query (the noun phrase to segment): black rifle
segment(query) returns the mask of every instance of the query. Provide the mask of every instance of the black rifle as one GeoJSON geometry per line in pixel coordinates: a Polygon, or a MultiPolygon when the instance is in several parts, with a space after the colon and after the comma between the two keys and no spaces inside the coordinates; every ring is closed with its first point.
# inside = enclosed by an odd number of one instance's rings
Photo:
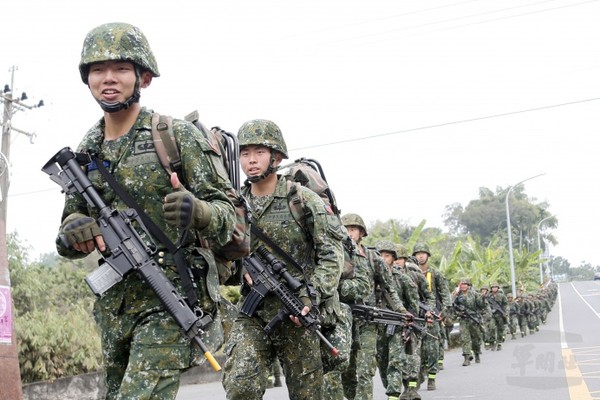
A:
{"type": "Polygon", "coordinates": [[[430,312],[433,317],[440,321],[442,320],[442,317],[435,307],[430,306],[425,303],[421,301],[419,301],[419,308],[424,311],[424,314],[428,312],[430,312]]]}
{"type": "Polygon", "coordinates": [[[505,312],[503,311],[501,307],[492,295],[490,295],[485,298],[489,301],[489,303],[492,309],[492,314],[496,313],[500,313],[504,322],[507,322],[507,316],[505,312]]]}
{"type": "Polygon", "coordinates": [[[321,327],[318,315],[311,311],[306,315],[302,315],[302,311],[305,305],[295,293],[304,285],[289,274],[283,263],[272,255],[262,244],[248,257],[244,259],[243,263],[246,270],[252,279],[251,291],[246,297],[240,311],[249,317],[253,316],[258,306],[269,293],[273,293],[282,302],[282,307],[277,314],[264,328],[265,333],[269,334],[278,324],[289,318],[289,314],[297,317],[302,325],[311,332],[315,333],[318,337],[330,351],[333,356],[338,356],[339,352],[320,331],[321,327]],[[283,279],[285,283],[279,280],[283,279]]]}
{"type": "Polygon", "coordinates": [[[106,205],[81,167],[91,163],[90,154],[76,153],[66,146],[53,156],[41,170],[48,174],[51,180],[59,184],[66,194],[80,194],[88,204],[98,210],[97,222],[107,247],[110,251],[110,255],[101,254],[103,260],[99,267],[86,277],[86,281],[96,296],[101,296],[131,271],[136,271],[153,291],[187,337],[198,345],[213,368],[218,372],[221,368],[199,336],[212,321],[212,317],[205,313],[198,307],[192,310],[152,257],[156,251],[156,246],[145,242],[133,227],[132,222],[136,220],[142,230],[150,237],[136,211],[132,209],[121,211],[110,208],[106,205]]]}
{"type": "Polygon", "coordinates": [[[402,313],[371,306],[358,304],[355,304],[351,306],[353,315],[368,322],[387,326],[386,333],[389,337],[394,334],[395,326],[402,326],[419,332],[419,333],[428,335],[436,339],[439,338],[429,333],[425,327],[415,324],[415,322],[420,322],[424,323],[425,319],[415,317],[408,313],[402,313]]]}
{"type": "Polygon", "coordinates": [[[479,318],[471,311],[468,309],[462,304],[455,302],[454,301],[453,306],[454,310],[456,311],[458,316],[463,318],[467,318],[476,323],[480,328],[483,332],[485,332],[485,328],[483,324],[479,318]]]}

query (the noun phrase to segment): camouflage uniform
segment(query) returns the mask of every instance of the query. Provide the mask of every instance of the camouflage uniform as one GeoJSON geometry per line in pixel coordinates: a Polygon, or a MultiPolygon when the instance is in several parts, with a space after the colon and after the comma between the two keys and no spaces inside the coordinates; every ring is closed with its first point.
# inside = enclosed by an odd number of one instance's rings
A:
{"type": "Polygon", "coordinates": [[[494,294],[493,287],[500,287],[495,283],[491,285],[492,291],[488,294],[487,299],[492,311],[492,316],[490,326],[491,330],[489,338],[490,347],[494,350],[501,350],[501,343],[503,343],[505,339],[505,333],[508,320],[508,302],[506,296],[498,289],[494,294]]]}
{"type": "MultiPolygon", "coordinates": [[[[421,382],[428,378],[428,390],[435,390],[436,386],[435,381],[438,370],[438,361],[443,358],[442,351],[443,347],[440,347],[440,339],[435,339],[431,336],[427,335],[423,337],[421,347],[421,382]]],[[[425,272],[420,265],[421,270],[426,279],[428,285],[436,300],[436,309],[442,314],[447,314],[451,306],[450,295],[447,282],[440,271],[434,268],[428,263],[425,272]]],[[[428,329],[431,334],[437,338],[441,338],[441,321],[434,320],[432,324],[428,325],[428,329]]],[[[430,256],[429,247],[423,243],[416,243],[413,252],[413,256],[420,252],[426,253],[430,256]]]]}
{"type": "MultiPolygon", "coordinates": [[[[406,348],[406,359],[403,370],[403,375],[405,382],[407,396],[401,398],[410,399],[408,393],[415,391],[418,385],[419,375],[421,364],[421,351],[422,335],[411,334],[409,345],[406,348]]],[[[436,305],[435,298],[433,294],[430,290],[426,279],[417,265],[407,260],[405,263],[404,269],[416,285],[418,290],[419,302],[430,308],[434,309],[436,305]]],[[[422,318],[426,318],[426,312],[419,307],[419,311],[417,315],[422,318]]],[[[425,328],[429,329],[432,324],[427,324],[425,328]]]]}
{"type": "Polygon", "coordinates": [[[332,357],[328,351],[321,346],[322,357],[324,369],[324,378],[323,399],[332,400],[344,400],[344,391],[342,377],[343,372],[349,367],[353,341],[352,334],[353,319],[350,305],[361,301],[373,291],[372,284],[369,278],[369,268],[366,259],[358,254],[355,242],[348,236],[344,242],[345,257],[344,270],[341,276],[338,291],[344,316],[343,320],[338,322],[333,330],[323,330],[324,335],[341,351],[337,358],[332,357]]]}
{"type": "Polygon", "coordinates": [[[524,295],[517,295],[517,301],[519,308],[518,322],[521,335],[521,337],[525,337],[527,335],[528,323],[528,316],[530,312],[530,305],[525,299],[524,295]]]}
{"type": "MultiPolygon", "coordinates": [[[[386,393],[390,398],[397,397],[401,394],[403,387],[403,367],[406,360],[404,334],[410,339],[411,331],[407,328],[392,325],[384,326],[380,325],[378,328],[377,349],[377,362],[383,385],[386,389],[386,393]]],[[[394,284],[404,307],[415,317],[418,311],[418,297],[417,286],[407,274],[402,270],[398,268],[394,268],[392,264],[387,267],[391,270],[394,284]]],[[[377,248],[380,252],[389,254],[393,260],[397,260],[396,246],[392,243],[388,241],[382,241],[377,244],[377,248]]],[[[384,296],[381,306],[384,308],[393,308],[384,296]]]]}
{"type": "Polygon", "coordinates": [[[519,305],[514,299],[514,296],[511,292],[507,297],[508,304],[509,310],[508,325],[509,331],[511,335],[511,339],[516,339],[516,333],[518,324],[519,314],[520,314],[519,305]]]}
{"type": "Polygon", "coordinates": [[[460,336],[463,356],[465,358],[463,366],[469,365],[472,358],[472,354],[474,354],[476,363],[480,361],[482,334],[482,326],[475,321],[478,314],[482,313],[485,307],[483,297],[471,289],[467,289],[465,292],[459,291],[453,300],[456,309],[464,308],[465,312],[457,311],[457,315],[460,322],[460,336]],[[473,320],[468,315],[474,316],[473,320]]]}
{"type": "MultiPolygon", "coordinates": [[[[95,301],[94,316],[100,330],[107,386],[107,399],[125,399],[176,398],[181,371],[204,360],[200,350],[193,346],[153,292],[137,273],[130,273],[95,301]]],[[[151,131],[151,112],[142,108],[129,132],[114,140],[104,141],[104,117],[88,131],[76,151],[94,153],[107,162],[109,171],[156,224],[173,241],[178,241],[179,231],[165,223],[162,207],[165,196],[173,191],[170,178],[163,168],[154,149],[151,131]]],[[[220,162],[216,162],[210,147],[199,131],[191,123],[175,120],[173,128],[176,139],[180,145],[184,171],[189,190],[198,198],[208,202],[211,212],[210,223],[198,233],[216,243],[225,244],[231,236],[235,219],[234,207],[224,192],[232,187],[220,162]]],[[[122,58],[151,70],[154,76],[158,76],[155,62],[143,34],[131,25],[118,23],[103,25],[91,31],[85,41],[80,66],[82,80],[87,84],[87,70],[90,62],[122,58]],[[111,44],[124,33],[125,39],[109,49],[102,48],[111,44]]],[[[184,244],[191,267],[203,272],[203,277],[197,281],[200,306],[216,318],[203,339],[211,350],[215,350],[222,344],[223,336],[217,308],[220,298],[218,275],[212,254],[208,251],[197,252],[191,243],[184,244]]],[[[102,177],[93,163],[87,166],[86,173],[107,206],[121,211],[128,208],[102,177]]],[[[91,208],[79,194],[66,195],[61,221],[78,214],[98,218],[98,210],[91,208]]],[[[139,230],[143,239],[153,241],[157,246],[156,260],[164,269],[166,275],[181,293],[181,284],[172,259],[160,242],[139,230]]],[[[65,246],[59,234],[56,241],[59,255],[72,259],[83,258],[86,254],[65,246]]]]}
{"type": "MultiPolygon", "coordinates": [[[[353,325],[353,347],[349,367],[342,375],[345,396],[350,400],[359,399],[369,400],[373,398],[373,379],[377,365],[376,361],[377,325],[366,322],[359,318],[354,318],[353,325]]],[[[394,311],[406,311],[393,285],[393,279],[391,273],[386,267],[384,262],[374,249],[368,248],[358,242],[359,253],[366,257],[369,268],[369,280],[374,283],[374,291],[364,298],[363,304],[374,306],[380,306],[379,302],[383,296],[387,296],[390,300],[394,311]]],[[[355,214],[347,214],[341,217],[345,226],[360,226],[366,232],[366,228],[361,218],[355,214]]]]}
{"type": "MultiPolygon", "coordinates": [[[[227,357],[222,380],[228,399],[241,399],[246,400],[261,399],[265,392],[271,361],[276,356],[282,364],[290,399],[318,399],[322,397],[323,379],[323,370],[318,337],[301,327],[297,327],[290,321],[282,321],[267,335],[263,329],[277,314],[282,306],[280,301],[274,294],[267,294],[252,317],[240,313],[234,323],[225,351],[227,357]]],[[[304,221],[296,221],[288,202],[289,189],[285,177],[279,176],[273,193],[266,196],[254,197],[248,184],[242,191],[250,203],[254,214],[253,223],[260,228],[284,251],[303,266],[306,278],[316,291],[316,298],[312,299],[304,285],[297,294],[308,303],[319,304],[322,312],[332,306],[338,316],[342,314],[337,296],[337,289],[343,265],[342,227],[332,225],[325,205],[320,197],[308,188],[301,186],[294,186],[303,200],[304,221]]],[[[240,148],[251,145],[261,145],[271,148],[272,161],[275,151],[279,151],[287,159],[287,150],[280,130],[273,122],[264,120],[253,120],[242,125],[238,134],[240,148]]],[[[277,253],[252,234],[252,250],[263,244],[277,257],[277,253]]],[[[304,280],[303,273],[292,266],[288,266],[288,272],[298,280],[304,280]]],[[[251,288],[244,281],[240,305],[251,288]]],[[[274,170],[272,162],[264,176],[269,176],[274,170]]]]}

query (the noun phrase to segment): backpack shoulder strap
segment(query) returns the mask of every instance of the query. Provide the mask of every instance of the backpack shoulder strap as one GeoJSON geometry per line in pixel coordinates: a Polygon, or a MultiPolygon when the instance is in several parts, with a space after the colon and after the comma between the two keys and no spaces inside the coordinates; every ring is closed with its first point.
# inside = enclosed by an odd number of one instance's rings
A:
{"type": "Polygon", "coordinates": [[[305,232],[307,229],[305,219],[306,212],[305,211],[305,203],[300,188],[301,184],[287,179],[286,184],[287,196],[289,208],[292,215],[296,221],[302,228],[305,232]]]}
{"type": "Polygon", "coordinates": [[[152,134],[155,150],[160,161],[167,173],[177,172],[178,176],[182,179],[182,167],[181,160],[173,130],[173,117],[161,115],[157,113],[153,113],[152,118],[152,134]]]}

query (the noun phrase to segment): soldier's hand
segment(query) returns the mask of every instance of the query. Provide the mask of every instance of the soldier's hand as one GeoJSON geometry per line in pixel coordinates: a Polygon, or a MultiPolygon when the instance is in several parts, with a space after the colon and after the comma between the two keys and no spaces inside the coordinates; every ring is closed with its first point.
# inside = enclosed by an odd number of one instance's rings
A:
{"type": "MultiPolygon", "coordinates": [[[[291,315],[290,314],[290,319],[294,325],[298,327],[302,327],[302,325],[299,318],[295,316],[291,315]]],[[[301,316],[305,316],[310,312],[311,308],[307,307],[309,306],[304,306],[304,307],[301,312],[301,316]]]]}
{"type": "Polygon", "coordinates": [[[73,213],[66,217],[63,222],[60,235],[62,240],[65,245],[81,252],[88,254],[92,252],[97,248],[102,252],[106,250],[106,246],[102,235],[96,220],[86,215],[79,213],[73,213]]]}
{"type": "Polygon", "coordinates": [[[181,184],[176,173],[171,173],[171,183],[174,191],[165,197],[163,205],[163,211],[165,220],[168,225],[185,229],[191,228],[202,229],[209,224],[212,214],[211,208],[206,201],[198,199],[181,184]]]}

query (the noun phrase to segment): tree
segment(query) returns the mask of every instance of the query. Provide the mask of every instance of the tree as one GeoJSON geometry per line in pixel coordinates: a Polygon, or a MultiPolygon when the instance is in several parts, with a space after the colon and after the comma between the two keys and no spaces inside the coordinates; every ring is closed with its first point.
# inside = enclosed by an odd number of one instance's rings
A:
{"type": "MultiPolygon", "coordinates": [[[[483,245],[489,244],[495,236],[506,237],[507,223],[505,202],[507,189],[497,187],[495,193],[490,189],[483,187],[479,189],[479,199],[471,200],[467,206],[463,208],[461,204],[455,203],[447,206],[444,215],[444,224],[454,233],[468,234],[479,239],[483,245]]],[[[515,248],[527,247],[528,252],[537,249],[531,245],[537,243],[537,226],[541,220],[552,215],[548,210],[549,206],[546,202],[535,203],[536,199],[531,199],[527,197],[522,186],[518,186],[513,189],[512,194],[509,198],[509,204],[512,233],[515,237],[515,248]]],[[[555,216],[547,220],[540,229],[545,230],[556,228],[558,221],[555,216]]],[[[552,234],[541,232],[544,243],[549,242],[556,246],[557,240],[552,234]]]]}

